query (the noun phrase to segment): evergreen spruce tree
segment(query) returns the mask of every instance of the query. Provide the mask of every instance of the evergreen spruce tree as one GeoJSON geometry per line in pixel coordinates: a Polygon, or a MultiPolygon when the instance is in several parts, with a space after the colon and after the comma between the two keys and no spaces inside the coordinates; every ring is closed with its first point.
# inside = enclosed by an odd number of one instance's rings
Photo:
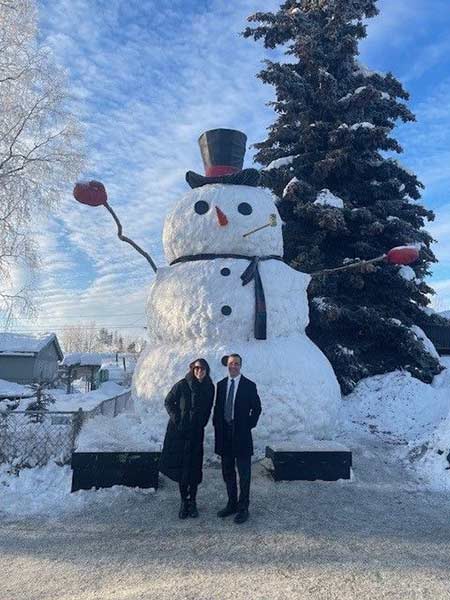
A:
{"type": "Polygon", "coordinates": [[[438,358],[424,339],[421,329],[431,322],[443,322],[426,308],[433,290],[423,281],[435,259],[430,247],[432,239],[423,226],[435,216],[419,204],[423,184],[393,157],[403,150],[392,134],[397,121],[415,121],[406,104],[409,96],[399,81],[391,74],[371,72],[358,61],[358,42],[367,35],[364,20],[377,15],[376,0],[288,0],[274,13],[255,13],[248,21],[258,24],[247,28],[242,35],[263,41],[266,48],[284,47],[289,58],[284,62],[266,61],[265,67],[258,75],[263,81],[276,87],[276,99],[272,104],[277,114],[276,121],[270,126],[267,139],[257,145],[256,160],[263,165],[263,182],[280,198],[279,211],[284,222],[285,259],[291,266],[307,273],[338,266],[356,259],[370,259],[385,253],[394,246],[416,244],[420,249],[419,261],[411,267],[400,267],[383,263],[367,272],[352,270],[314,277],[309,287],[310,323],[307,332],[332,363],[344,393],[350,392],[358,380],[366,376],[401,368],[428,383],[441,369],[438,358]]]}

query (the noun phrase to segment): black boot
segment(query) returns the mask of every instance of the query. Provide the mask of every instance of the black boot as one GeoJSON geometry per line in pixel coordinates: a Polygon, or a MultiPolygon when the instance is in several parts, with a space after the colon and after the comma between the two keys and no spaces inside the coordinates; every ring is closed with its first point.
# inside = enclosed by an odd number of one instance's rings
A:
{"type": "Polygon", "coordinates": [[[195,499],[191,499],[189,502],[189,506],[188,510],[189,512],[189,516],[193,518],[197,518],[199,515],[198,509],[197,508],[196,501],[195,499]]]}
{"type": "Polygon", "coordinates": [[[183,499],[181,502],[179,513],[178,515],[180,519],[186,519],[189,515],[189,505],[188,501],[183,499]]]}
{"type": "Polygon", "coordinates": [[[231,515],[236,513],[237,511],[237,505],[229,502],[226,506],[226,507],[222,509],[217,512],[217,516],[221,518],[224,518],[231,515]]]}

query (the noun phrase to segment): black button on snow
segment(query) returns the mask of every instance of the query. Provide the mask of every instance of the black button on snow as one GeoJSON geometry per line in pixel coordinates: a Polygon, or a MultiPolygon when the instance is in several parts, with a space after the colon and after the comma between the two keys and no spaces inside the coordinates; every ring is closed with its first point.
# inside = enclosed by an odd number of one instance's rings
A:
{"type": "Polygon", "coordinates": [[[232,311],[231,307],[227,305],[224,305],[221,309],[222,314],[226,316],[230,315],[232,311]]]}
{"type": "Polygon", "coordinates": [[[229,268],[222,268],[220,272],[221,274],[221,275],[225,276],[229,276],[231,272],[229,268]]]}
{"type": "Polygon", "coordinates": [[[201,215],[207,213],[209,209],[209,205],[206,201],[200,200],[195,203],[194,208],[194,209],[196,213],[201,215]]]}

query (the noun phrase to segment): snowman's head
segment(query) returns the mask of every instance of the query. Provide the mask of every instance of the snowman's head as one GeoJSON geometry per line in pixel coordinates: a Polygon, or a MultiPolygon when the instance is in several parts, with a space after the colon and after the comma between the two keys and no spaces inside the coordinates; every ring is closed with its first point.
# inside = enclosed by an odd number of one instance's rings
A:
{"type": "Polygon", "coordinates": [[[182,256],[204,254],[225,254],[230,253],[250,256],[273,255],[283,255],[283,247],[281,221],[274,203],[275,197],[271,192],[263,188],[240,185],[208,184],[190,191],[177,203],[168,215],[165,222],[163,236],[164,252],[169,263],[182,256]],[[245,233],[269,223],[272,214],[276,214],[277,225],[267,227],[253,234],[244,237],[245,233]]]}

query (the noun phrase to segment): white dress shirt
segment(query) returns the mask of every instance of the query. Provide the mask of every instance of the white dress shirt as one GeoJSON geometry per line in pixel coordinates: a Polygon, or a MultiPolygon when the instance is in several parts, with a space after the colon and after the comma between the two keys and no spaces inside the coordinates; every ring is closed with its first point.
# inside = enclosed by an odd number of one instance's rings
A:
{"type": "Polygon", "coordinates": [[[234,379],[234,391],[232,407],[232,421],[234,418],[234,412],[235,400],[237,391],[241,376],[241,374],[239,374],[236,378],[232,378],[228,375],[227,382],[227,387],[225,401],[228,397],[228,393],[231,383],[232,379],[234,379]]]}

